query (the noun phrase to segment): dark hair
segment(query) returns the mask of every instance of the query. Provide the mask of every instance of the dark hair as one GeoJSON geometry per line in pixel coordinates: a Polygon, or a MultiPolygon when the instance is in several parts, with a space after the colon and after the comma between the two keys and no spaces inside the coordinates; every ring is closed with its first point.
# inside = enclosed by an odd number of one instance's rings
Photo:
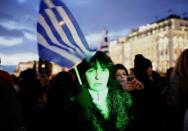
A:
{"type": "Polygon", "coordinates": [[[144,68],[147,69],[148,67],[152,67],[152,63],[150,59],[145,58],[144,64],[144,68]]]}
{"type": "Polygon", "coordinates": [[[141,54],[137,54],[136,56],[135,54],[134,63],[134,68],[142,68],[142,62],[144,58],[145,57],[141,54]]]}
{"type": "Polygon", "coordinates": [[[114,69],[114,65],[110,57],[103,52],[99,51],[97,51],[95,55],[88,61],[84,59],[78,66],[78,68],[82,81],[83,84],[87,84],[87,81],[85,77],[85,74],[88,69],[94,66],[95,66],[97,61],[101,64],[101,66],[109,69],[109,74],[110,72],[109,76],[108,85],[109,85],[113,76],[114,69]]]}
{"type": "Polygon", "coordinates": [[[7,72],[2,70],[0,70],[0,79],[4,79],[2,80],[5,81],[11,84],[12,84],[12,79],[11,75],[7,72]]]}
{"type": "Polygon", "coordinates": [[[71,73],[70,72],[62,71],[63,72],[59,72],[54,78],[53,81],[52,86],[58,88],[62,88],[63,92],[64,93],[70,92],[69,93],[73,91],[71,91],[74,84],[74,79],[71,73]]]}
{"type": "Polygon", "coordinates": [[[37,74],[35,70],[33,69],[27,69],[23,71],[20,73],[20,76],[21,80],[32,80],[37,79],[37,74]]]}
{"type": "Polygon", "coordinates": [[[59,72],[52,80],[52,84],[51,87],[48,92],[48,106],[52,106],[50,108],[54,108],[53,106],[55,106],[57,108],[56,106],[60,106],[58,104],[62,105],[64,100],[65,102],[67,98],[74,96],[76,92],[75,93],[74,80],[72,74],[68,72],[64,71],[61,71],[63,72],[59,72]]]}
{"type": "Polygon", "coordinates": [[[134,63],[134,67],[138,69],[139,70],[145,69],[144,70],[148,68],[148,67],[152,67],[152,63],[150,59],[145,58],[142,54],[138,54],[135,56],[134,63]]]}
{"type": "Polygon", "coordinates": [[[125,71],[128,76],[128,71],[126,67],[122,64],[115,64],[114,68],[115,73],[114,72],[114,76],[115,74],[116,73],[118,69],[121,69],[125,71]]]}

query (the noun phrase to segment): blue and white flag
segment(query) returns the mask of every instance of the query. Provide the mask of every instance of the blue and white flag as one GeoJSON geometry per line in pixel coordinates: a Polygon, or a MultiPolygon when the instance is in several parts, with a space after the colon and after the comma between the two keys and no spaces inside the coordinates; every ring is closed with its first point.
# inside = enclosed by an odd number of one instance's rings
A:
{"type": "Polygon", "coordinates": [[[38,45],[39,55],[42,59],[56,63],[62,66],[70,68],[74,65],[78,63],[84,58],[92,52],[93,52],[89,47],[87,42],[78,24],[73,16],[69,10],[63,2],[59,0],[42,0],[40,6],[38,21],[37,26],[37,35],[38,45]]]}

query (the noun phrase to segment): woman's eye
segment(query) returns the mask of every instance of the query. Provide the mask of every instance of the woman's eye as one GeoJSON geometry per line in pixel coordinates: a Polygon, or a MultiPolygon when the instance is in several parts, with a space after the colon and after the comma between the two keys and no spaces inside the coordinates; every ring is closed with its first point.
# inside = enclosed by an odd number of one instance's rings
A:
{"type": "Polygon", "coordinates": [[[118,74],[114,76],[118,77],[122,76],[118,74]]]}
{"type": "Polygon", "coordinates": [[[102,71],[108,71],[108,69],[107,68],[103,68],[102,71]]]}
{"type": "Polygon", "coordinates": [[[90,69],[86,72],[91,73],[92,73],[96,70],[94,69],[90,69]]]}
{"type": "Polygon", "coordinates": [[[125,73],[122,74],[123,76],[127,76],[127,74],[125,73]]]}

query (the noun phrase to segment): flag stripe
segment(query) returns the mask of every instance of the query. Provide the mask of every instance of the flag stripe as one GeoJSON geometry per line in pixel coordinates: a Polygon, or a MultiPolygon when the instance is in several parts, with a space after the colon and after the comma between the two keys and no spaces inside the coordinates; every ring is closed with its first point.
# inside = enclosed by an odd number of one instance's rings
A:
{"type": "Polygon", "coordinates": [[[59,45],[62,41],[60,35],[58,32],[58,30],[57,32],[54,26],[55,19],[54,17],[54,20],[51,20],[48,15],[45,9],[45,12],[41,12],[42,15],[39,16],[43,18],[41,18],[42,22],[40,24],[44,26],[45,27],[47,27],[48,26],[51,31],[54,35],[58,41],[59,45]]]}
{"type": "Polygon", "coordinates": [[[67,51],[68,52],[72,52],[73,53],[72,49],[71,51],[70,48],[66,48],[66,47],[60,44],[59,45],[56,39],[55,37],[53,41],[53,38],[48,38],[50,37],[45,30],[40,24],[36,25],[39,26],[37,28],[41,31],[37,33],[40,33],[41,36],[42,34],[43,38],[44,36],[46,40],[50,46],[54,46],[58,48],[60,48],[67,51]],[[54,44],[54,41],[57,42],[57,44],[54,44]]]}
{"type": "MultiPolygon", "coordinates": [[[[64,33],[63,30],[60,30],[59,25],[59,23],[55,16],[57,16],[58,13],[59,16],[57,17],[61,17],[63,20],[64,16],[59,15],[62,13],[65,13],[66,15],[66,12],[58,12],[60,13],[54,12],[53,14],[53,11],[59,8],[66,8],[64,4],[56,0],[53,1],[53,3],[50,1],[46,0],[43,2],[45,2],[44,4],[48,5],[46,6],[53,9],[49,10],[51,9],[46,10],[47,14],[49,17],[49,18],[52,22],[54,26],[58,32],[61,37],[62,35],[62,39],[66,42],[64,43],[68,43],[70,47],[71,45],[71,47],[76,49],[78,50],[79,48],[82,53],[80,54],[84,54],[82,50],[84,49],[80,49],[80,48],[77,44],[79,43],[73,42],[74,41],[73,38],[71,42],[70,42],[66,35],[67,35],[68,32],[64,33]],[[72,46],[72,45],[76,46],[76,48],[72,46]],[[57,8],[54,8],[55,7],[57,8]]],[[[70,11],[68,14],[71,15],[70,11]]],[[[72,15],[72,19],[74,18],[72,15]]],[[[68,15],[65,16],[68,17],[68,15]]],[[[87,46],[87,41],[86,44],[87,46]]],[[[84,36],[83,37],[84,39],[84,36]]]]}
{"type": "Polygon", "coordinates": [[[55,46],[59,46],[68,51],[73,52],[71,53],[75,52],[74,53],[76,52],[74,48],[67,47],[65,44],[60,44],[60,42],[56,39],[58,38],[54,36],[55,34],[55,32],[54,34],[48,25],[45,21],[43,17],[41,16],[39,16],[39,20],[40,18],[38,25],[37,23],[38,33],[39,31],[41,35],[42,35],[47,39],[49,39],[46,41],[50,42],[48,43],[55,46]]]}
{"type": "Polygon", "coordinates": [[[37,36],[39,41],[38,42],[40,43],[37,43],[45,47],[54,52],[55,52],[61,56],[65,57],[68,56],[71,61],[76,62],[82,60],[76,56],[69,53],[65,51],[63,51],[59,48],[52,46],[50,46],[44,37],[39,33],[37,33],[37,36]]]}
{"type": "Polygon", "coordinates": [[[68,38],[67,39],[66,33],[61,29],[63,28],[60,28],[59,22],[57,20],[55,16],[51,10],[47,10],[46,9],[47,17],[44,18],[47,20],[48,20],[47,16],[48,18],[49,16],[49,21],[46,22],[49,24],[53,24],[50,26],[52,31],[58,39],[59,40],[66,46],[73,49],[77,49],[77,52],[81,53],[80,52],[80,51],[72,45],[68,38]]]}
{"type": "Polygon", "coordinates": [[[65,6],[63,10],[63,8],[57,8],[58,12],[59,10],[59,15],[60,13],[63,19],[64,17],[65,22],[70,30],[70,31],[72,35],[75,40],[75,42],[76,40],[78,45],[84,52],[88,52],[88,50],[90,50],[87,43],[85,43],[86,41],[81,31],[80,30],[80,29],[75,19],[73,20],[74,17],[69,14],[69,11],[65,6]],[[82,40],[82,42],[80,38],[84,38],[82,40]],[[65,8],[66,10],[66,11],[64,10],[65,8]],[[69,15],[69,16],[67,15],[68,13],[69,15]],[[70,19],[71,16],[71,21],[70,19]]]}
{"type": "Polygon", "coordinates": [[[57,64],[62,65],[66,67],[71,68],[75,63],[70,60],[66,59],[68,58],[66,57],[61,56],[55,52],[53,52],[47,48],[39,44],[38,43],[38,48],[40,51],[39,53],[40,57],[48,61],[52,61],[56,63],[57,64]],[[49,55],[44,55],[47,53],[49,55]]]}
{"type": "MultiPolygon", "coordinates": [[[[66,32],[66,36],[68,39],[75,47],[76,48],[81,49],[79,50],[83,53],[82,49],[78,46],[75,40],[74,40],[72,35],[69,29],[66,24],[63,24],[62,27],[64,32],[66,32]]],[[[64,19],[62,18],[60,14],[64,12],[60,12],[59,13],[58,8],[63,8],[61,7],[57,7],[57,11],[56,9],[54,10],[53,11],[55,15],[58,20],[59,21],[65,23],[64,19]]]]}
{"type": "MultiPolygon", "coordinates": [[[[61,27],[63,28],[62,32],[63,30],[63,35],[66,35],[66,37],[62,37],[63,40],[66,41],[68,40],[69,42],[67,43],[69,43],[73,44],[71,45],[75,47],[73,48],[79,49],[79,50],[83,55],[83,51],[82,50],[77,44],[74,40],[71,33],[66,24],[63,24],[61,27]],[[68,39],[63,39],[63,38],[67,38],[68,39]]],[[[63,18],[61,16],[57,10],[58,9],[53,9],[52,12],[53,10],[54,17],[56,17],[59,22],[58,23],[59,25],[61,21],[62,22],[65,23],[63,18]]],[[[56,8],[60,8],[62,7],[58,7],[56,8]]]]}
{"type": "Polygon", "coordinates": [[[52,4],[57,1],[54,0],[53,2],[50,0],[43,0],[42,3],[43,4],[44,4],[46,8],[43,9],[50,8],[55,8],[56,6],[61,6],[59,4],[57,5],[57,2],[56,4],[52,4]]]}
{"type": "MultiPolygon", "coordinates": [[[[81,57],[82,57],[84,56],[80,54],[82,53],[76,53],[79,52],[75,50],[77,49],[71,47],[64,43],[66,42],[62,41],[59,39],[58,39],[57,35],[58,37],[58,32],[57,34],[53,26],[48,27],[50,26],[47,25],[52,25],[51,21],[48,20],[48,18],[44,19],[46,17],[42,17],[42,15],[39,15],[39,20],[38,25],[41,25],[41,26],[38,26],[39,27],[38,33],[39,31],[42,35],[44,32],[44,35],[46,31],[47,35],[44,36],[48,38],[49,35],[50,39],[54,44],[55,45],[61,46],[62,47],[68,50],[68,48],[70,52],[73,52],[81,57]],[[45,31],[42,32],[42,27],[40,30],[40,28],[42,26],[43,28],[45,31]]],[[[43,16],[45,16],[44,14],[43,16]]]]}
{"type": "MultiPolygon", "coordinates": [[[[39,9],[39,12],[40,12],[50,7],[48,7],[49,4],[47,4],[48,3],[48,1],[41,0],[41,3],[40,3],[40,9],[39,9]],[[46,2],[47,2],[47,3],[46,2]]],[[[50,0],[49,2],[51,2],[50,0]]]]}

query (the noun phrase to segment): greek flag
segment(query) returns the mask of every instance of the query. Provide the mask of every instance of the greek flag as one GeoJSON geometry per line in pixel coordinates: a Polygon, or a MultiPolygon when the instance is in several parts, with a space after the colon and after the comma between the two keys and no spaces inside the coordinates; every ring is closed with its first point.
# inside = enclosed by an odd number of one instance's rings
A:
{"type": "Polygon", "coordinates": [[[37,26],[37,35],[38,45],[39,57],[40,57],[45,60],[54,62],[62,66],[70,68],[74,65],[78,63],[84,58],[92,52],[93,52],[89,47],[87,42],[78,24],[73,16],[69,10],[63,2],[59,0],[42,0],[40,6],[40,7],[37,26]]]}

